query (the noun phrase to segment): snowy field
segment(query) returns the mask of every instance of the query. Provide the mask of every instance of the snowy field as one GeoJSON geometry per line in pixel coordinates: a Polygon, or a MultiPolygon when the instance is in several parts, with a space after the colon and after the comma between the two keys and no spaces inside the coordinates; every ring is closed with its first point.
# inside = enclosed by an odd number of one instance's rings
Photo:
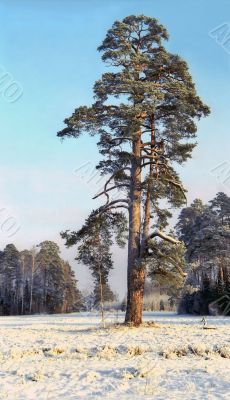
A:
{"type": "Polygon", "coordinates": [[[75,399],[149,399],[230,399],[230,318],[216,317],[208,317],[208,327],[213,329],[203,329],[200,317],[178,316],[172,313],[145,313],[144,321],[154,321],[156,325],[146,324],[140,328],[127,328],[116,323],[125,319],[123,314],[106,316],[106,328],[101,327],[99,317],[94,314],[84,314],[52,315],[12,317],[0,317],[0,399],[20,400],[75,399]]]}

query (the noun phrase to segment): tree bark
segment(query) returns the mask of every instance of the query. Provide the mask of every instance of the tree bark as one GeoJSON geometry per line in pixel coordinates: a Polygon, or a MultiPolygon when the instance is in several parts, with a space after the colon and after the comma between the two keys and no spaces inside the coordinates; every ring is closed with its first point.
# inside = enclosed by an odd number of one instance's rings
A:
{"type": "MultiPolygon", "coordinates": [[[[151,213],[151,196],[152,182],[154,170],[154,165],[151,163],[149,167],[149,181],[148,181],[146,197],[144,209],[144,217],[143,232],[141,244],[141,256],[144,257],[146,252],[146,247],[149,236],[150,229],[151,213]]],[[[153,156],[154,155],[155,139],[154,117],[152,115],[151,124],[151,156],[153,156]]]]}
{"type": "MultiPolygon", "coordinates": [[[[128,293],[127,300],[126,323],[130,323],[136,326],[140,325],[142,322],[142,317],[145,277],[145,266],[143,263],[144,256],[146,252],[146,246],[149,235],[151,216],[151,190],[154,167],[150,163],[149,174],[149,181],[147,187],[147,191],[144,209],[144,215],[143,232],[141,236],[141,132],[140,132],[137,139],[133,144],[133,156],[134,156],[131,173],[131,202],[129,219],[130,223],[129,238],[128,265],[128,293]]],[[[151,155],[154,155],[155,140],[154,117],[152,115],[151,128],[151,155]]]]}
{"type": "Polygon", "coordinates": [[[25,269],[24,258],[22,258],[22,294],[21,309],[21,313],[23,316],[24,310],[24,271],[25,269]]]}
{"type": "Polygon", "coordinates": [[[103,292],[102,277],[101,270],[101,266],[99,263],[99,276],[100,292],[100,302],[101,314],[101,318],[104,329],[105,327],[104,310],[104,299],[103,292]]]}
{"type": "Polygon", "coordinates": [[[132,145],[133,154],[131,162],[131,172],[130,195],[129,218],[129,231],[128,254],[127,295],[127,305],[125,323],[137,326],[142,323],[142,312],[144,288],[144,275],[145,277],[144,269],[140,262],[140,248],[141,226],[141,131],[138,131],[132,145]]]}
{"type": "MultiPolygon", "coordinates": [[[[141,183],[141,174],[139,170],[141,163],[141,161],[136,169],[136,174],[134,173],[134,180],[137,188],[134,192],[134,197],[138,195],[138,205],[134,206],[134,210],[130,209],[130,220],[133,221],[133,213],[139,216],[138,223],[132,225],[139,229],[134,229],[133,235],[138,232],[136,235],[136,240],[139,244],[138,257],[135,253],[135,249],[132,245],[133,241],[131,237],[130,244],[131,246],[129,256],[128,270],[130,267],[130,272],[128,271],[128,296],[127,303],[126,322],[131,323],[138,327],[142,322],[143,303],[145,282],[145,267],[141,261],[143,258],[146,251],[146,245],[149,234],[151,215],[151,189],[153,173],[153,164],[150,164],[149,173],[149,179],[144,209],[144,221],[142,239],[141,236],[141,189],[140,191],[141,183]],[[136,263],[138,267],[134,267],[136,263]],[[129,304],[130,301],[132,305],[129,304]],[[136,175],[137,179],[135,179],[136,175]]],[[[152,120],[151,127],[151,154],[152,156],[155,143],[155,138],[154,123],[152,120]]],[[[138,143],[136,153],[134,148],[132,152],[136,155],[137,159],[141,158],[141,150],[138,143]]]]}
{"type": "Polygon", "coordinates": [[[30,297],[29,312],[31,315],[32,311],[33,294],[34,277],[35,267],[35,252],[34,247],[31,252],[32,259],[31,274],[31,278],[30,293],[30,297]]]}

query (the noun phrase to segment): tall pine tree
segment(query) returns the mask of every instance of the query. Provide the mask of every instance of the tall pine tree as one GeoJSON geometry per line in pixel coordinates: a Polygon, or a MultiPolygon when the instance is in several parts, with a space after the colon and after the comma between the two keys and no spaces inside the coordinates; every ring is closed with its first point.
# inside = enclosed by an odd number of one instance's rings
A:
{"type": "Polygon", "coordinates": [[[198,97],[186,62],[177,55],[172,54],[166,50],[162,43],[169,38],[166,29],[155,19],[141,15],[135,16],[131,15],[120,21],[116,21],[108,32],[99,50],[102,54],[102,60],[111,68],[111,72],[104,73],[94,86],[95,101],[91,107],[83,106],[76,109],[70,118],[65,119],[66,127],[58,133],[59,137],[78,137],[86,131],[91,135],[99,134],[100,138],[98,145],[103,158],[98,166],[101,173],[110,175],[103,189],[96,197],[104,195],[107,202],[94,213],[98,215],[120,209],[128,209],[128,281],[126,323],[130,323],[138,326],[142,321],[142,311],[145,276],[145,258],[148,251],[148,242],[156,236],[176,244],[176,241],[157,228],[151,231],[151,219],[156,218],[161,211],[158,203],[160,199],[167,199],[170,206],[177,207],[183,204],[185,195],[183,187],[174,167],[175,162],[181,164],[189,158],[195,145],[196,129],[195,120],[208,115],[209,109],[198,97]],[[120,191],[120,197],[112,197],[113,188],[120,191]]]}

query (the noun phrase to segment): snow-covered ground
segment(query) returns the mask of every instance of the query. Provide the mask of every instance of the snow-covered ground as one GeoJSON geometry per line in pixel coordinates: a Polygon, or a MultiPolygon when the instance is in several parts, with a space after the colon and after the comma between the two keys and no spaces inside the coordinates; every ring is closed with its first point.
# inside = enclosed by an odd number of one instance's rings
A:
{"type": "Polygon", "coordinates": [[[230,399],[230,318],[216,317],[208,317],[208,327],[213,329],[203,329],[200,317],[178,316],[172,313],[145,313],[144,321],[154,321],[156,325],[146,324],[140,328],[130,328],[113,324],[124,319],[124,314],[106,316],[106,328],[100,327],[100,319],[96,314],[82,314],[0,317],[0,399],[20,400],[88,399],[152,399],[230,399]]]}

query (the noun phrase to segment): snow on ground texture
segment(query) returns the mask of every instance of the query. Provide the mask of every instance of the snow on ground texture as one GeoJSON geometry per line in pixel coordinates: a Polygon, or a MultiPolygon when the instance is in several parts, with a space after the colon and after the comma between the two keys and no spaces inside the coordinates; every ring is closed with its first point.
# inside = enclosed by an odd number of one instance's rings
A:
{"type": "Polygon", "coordinates": [[[172,313],[145,313],[144,321],[156,321],[156,326],[144,326],[140,328],[129,328],[113,323],[124,320],[124,315],[107,315],[107,328],[100,327],[100,318],[94,314],[82,314],[0,317],[0,399],[21,400],[91,399],[149,399],[226,399],[230,399],[230,318],[216,317],[208,317],[208,327],[217,329],[203,329],[200,317],[178,316],[172,313]]]}

